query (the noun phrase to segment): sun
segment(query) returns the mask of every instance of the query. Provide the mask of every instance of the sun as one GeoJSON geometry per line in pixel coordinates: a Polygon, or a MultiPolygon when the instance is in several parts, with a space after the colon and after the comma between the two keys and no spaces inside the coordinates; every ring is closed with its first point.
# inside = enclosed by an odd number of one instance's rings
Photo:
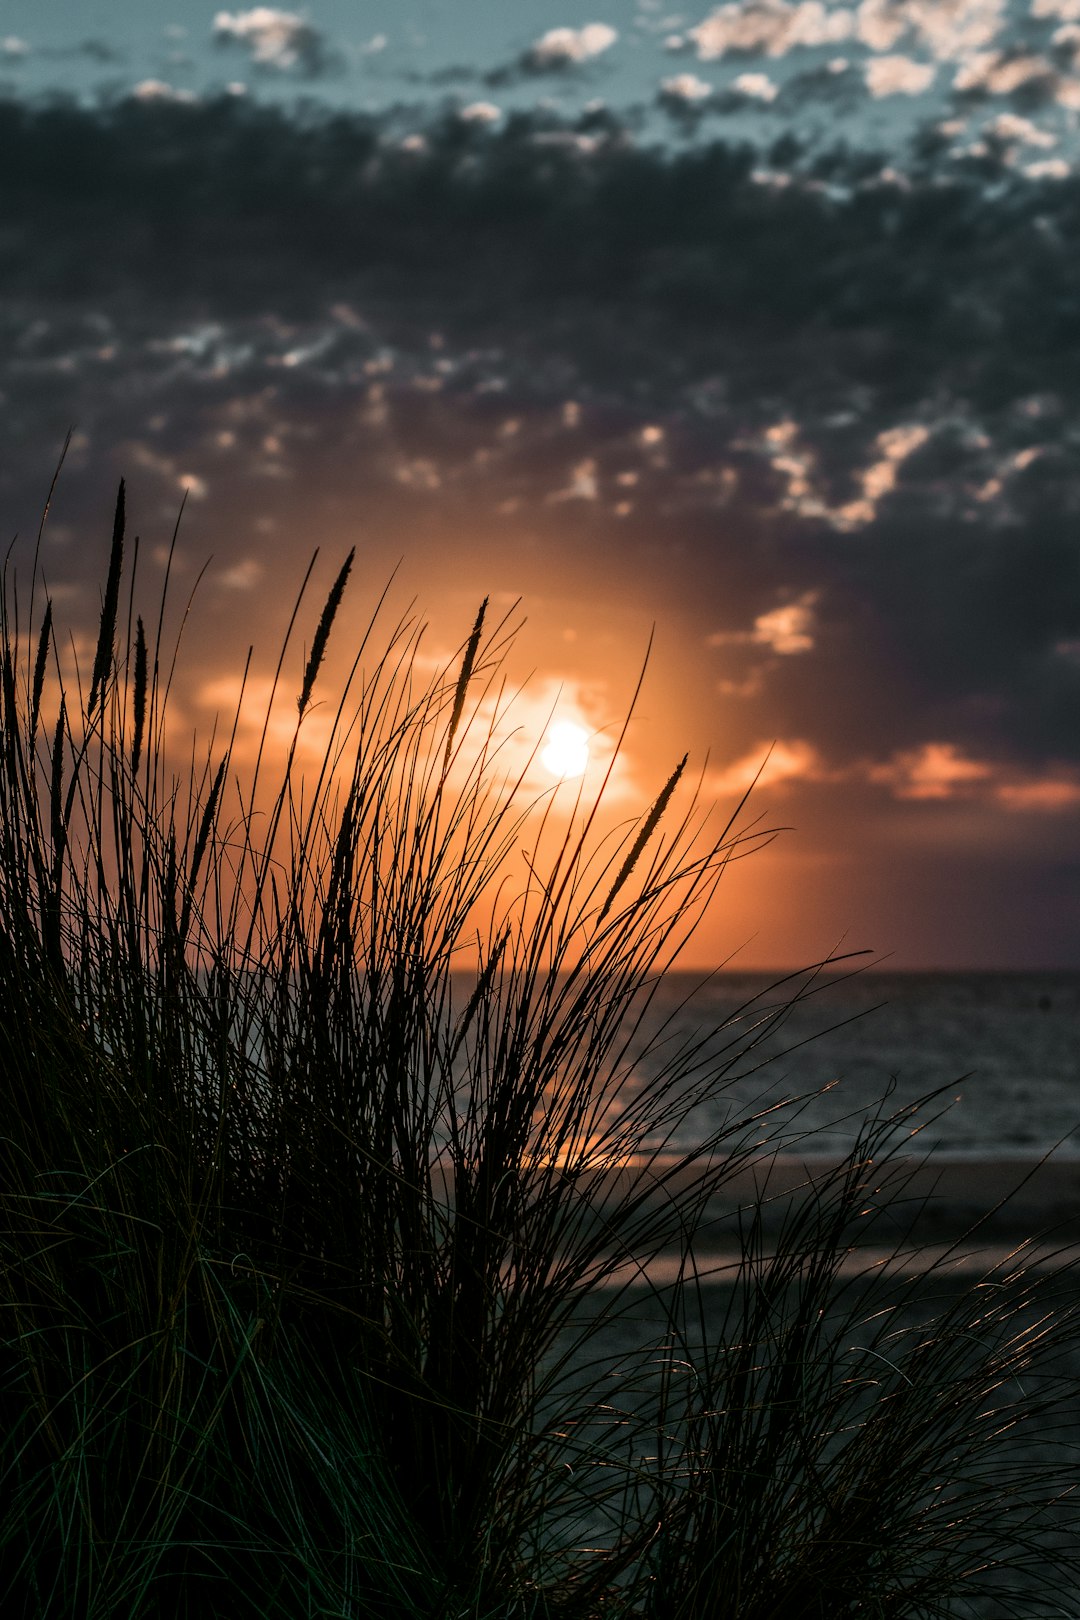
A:
{"type": "Polygon", "coordinates": [[[584,774],[589,762],[589,735],[583,727],[571,721],[557,721],[548,729],[545,745],[540,754],[540,762],[552,776],[562,779],[578,777],[584,774]]]}

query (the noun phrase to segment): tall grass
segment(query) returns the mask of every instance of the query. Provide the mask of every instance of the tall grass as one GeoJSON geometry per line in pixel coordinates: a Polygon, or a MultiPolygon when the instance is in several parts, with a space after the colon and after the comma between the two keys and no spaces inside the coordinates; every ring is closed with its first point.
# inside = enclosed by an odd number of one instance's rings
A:
{"type": "Polygon", "coordinates": [[[329,707],[318,685],[354,563],[351,552],[330,587],[305,658],[295,645],[313,569],[304,578],[282,647],[254,764],[238,763],[243,692],[229,735],[176,771],[167,720],[178,647],[165,639],[168,596],[142,610],[120,487],[90,680],[71,662],[35,554],[23,598],[9,563],[0,602],[0,1045],[3,1066],[0,1592],[4,1613],[32,1616],[568,1616],[880,1617],[957,1614],[984,1588],[1027,1592],[1015,1614],[1053,1613],[1080,1560],[1055,1507],[1075,1462],[1014,1455],[1009,1438],[1069,1412],[1076,1392],[1053,1358],[1077,1347],[1072,1304],[1041,1304],[1039,1277],[1017,1262],[935,1300],[933,1267],[919,1282],[847,1278],[843,1258],[904,1181],[891,1158],[897,1115],[869,1120],[847,1161],[771,1228],[767,1192],[744,1212],[735,1272],[722,1290],[697,1274],[732,1179],[798,1132],[798,1102],[718,1113],[715,1103],[817,978],[813,969],[741,1013],[721,1054],[649,1019],[653,993],[733,860],[768,836],[734,818],[710,836],[675,795],[685,760],[631,825],[605,831],[601,794],[563,817],[508,769],[498,730],[509,629],[480,611],[456,661],[430,679],[416,657],[420,626],[377,603],[329,707]],[[609,1337],[661,1254],[680,1256],[681,1286],[655,1295],[661,1345],[616,1365],[609,1337]],[[273,740],[283,704],[294,716],[284,747],[273,740]],[[694,1151],[675,1148],[697,1121],[694,1151]]]}

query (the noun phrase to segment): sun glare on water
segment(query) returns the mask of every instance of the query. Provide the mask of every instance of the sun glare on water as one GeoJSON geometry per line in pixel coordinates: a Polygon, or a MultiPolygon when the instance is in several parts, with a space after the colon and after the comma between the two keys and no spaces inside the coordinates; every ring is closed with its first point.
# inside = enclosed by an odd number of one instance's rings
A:
{"type": "Polygon", "coordinates": [[[552,776],[562,779],[578,777],[584,774],[589,762],[589,736],[585,729],[576,723],[568,721],[560,721],[553,724],[548,731],[545,744],[540,754],[540,762],[552,776]]]}

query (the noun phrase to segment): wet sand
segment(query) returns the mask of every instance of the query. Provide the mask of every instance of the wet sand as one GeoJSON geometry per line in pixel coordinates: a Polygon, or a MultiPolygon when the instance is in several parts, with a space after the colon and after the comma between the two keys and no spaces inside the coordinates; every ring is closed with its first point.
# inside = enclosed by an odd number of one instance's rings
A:
{"type": "MultiPolygon", "coordinates": [[[[932,1265],[968,1275],[1007,1258],[1023,1244],[1026,1263],[1045,1270],[1080,1260],[1080,1158],[1060,1157],[1042,1161],[1018,1157],[985,1158],[937,1155],[925,1160],[893,1158],[880,1170],[874,1165],[866,1171],[866,1218],[852,1223],[846,1273],[884,1267],[890,1270],[919,1271],[932,1265]]],[[[699,1273],[728,1271],[736,1264],[750,1211],[757,1213],[765,1246],[815,1193],[826,1192],[840,1160],[779,1155],[733,1169],[703,1210],[694,1249],[699,1273]]],[[[644,1179],[656,1184],[655,1205],[691,1190],[699,1171],[693,1164],[678,1169],[676,1159],[662,1157],[596,1173],[578,1183],[597,1215],[644,1179]]],[[[674,1253],[654,1258],[642,1283],[674,1281],[679,1261],[674,1253]]],[[[630,1258],[617,1281],[630,1282],[635,1268],[630,1258]]]]}
{"type": "MultiPolygon", "coordinates": [[[[899,1283],[894,1324],[932,1324],[950,1305],[985,1280],[990,1270],[1039,1272],[1040,1303],[1033,1314],[1075,1308],[1080,1296],[1080,1160],[973,1159],[957,1157],[897,1164],[896,1192],[904,1196],[883,1205],[864,1242],[853,1241],[840,1266],[837,1281],[851,1285],[836,1325],[841,1341],[860,1338],[857,1323],[873,1321],[899,1283]]],[[[574,1390],[627,1410],[650,1410],[648,1374],[674,1354],[670,1336],[674,1320],[714,1347],[737,1329],[738,1213],[761,1198],[763,1249],[768,1252],[785,1218],[836,1167],[836,1161],[787,1158],[773,1160],[766,1177],[761,1164],[738,1171],[708,1210],[707,1245],[695,1247],[696,1285],[687,1290],[688,1310],[679,1310],[685,1263],[677,1253],[659,1254],[646,1268],[627,1262],[582,1305],[578,1327],[597,1324],[581,1338],[570,1328],[555,1350],[562,1357],[572,1407],[574,1390]]],[[[1003,1437],[999,1465],[1041,1468],[1061,1456],[1060,1447],[1073,1448],[1080,1475],[1080,1332],[1074,1326],[1055,1349],[1044,1342],[1024,1379],[1028,1394],[1038,1390],[1041,1372],[1061,1389],[1062,1405],[1003,1437]]],[[[1037,1613],[1057,1612],[1066,1620],[1080,1620],[1080,1591],[1069,1582],[1056,1612],[1034,1604],[1035,1590],[1018,1571],[1002,1570],[993,1584],[1013,1589],[1013,1598],[977,1598],[961,1610],[973,1620],[994,1620],[1023,1613],[1026,1600],[1037,1613]]],[[[1049,1513],[1057,1543],[1073,1549],[1076,1518],[1067,1504],[1049,1513]]],[[[605,1173],[591,1191],[615,1196],[629,1170],[605,1173]]],[[[683,1366],[698,1354],[689,1342],[677,1352],[683,1366]]],[[[1010,1333],[1025,1326],[1031,1306],[1012,1319],[1010,1333]]],[[[999,1298],[992,1288],[974,1318],[999,1298]]],[[[586,1519],[582,1529],[599,1535],[603,1526],[586,1519]]],[[[981,1344],[987,1327],[974,1336],[981,1344]]]]}

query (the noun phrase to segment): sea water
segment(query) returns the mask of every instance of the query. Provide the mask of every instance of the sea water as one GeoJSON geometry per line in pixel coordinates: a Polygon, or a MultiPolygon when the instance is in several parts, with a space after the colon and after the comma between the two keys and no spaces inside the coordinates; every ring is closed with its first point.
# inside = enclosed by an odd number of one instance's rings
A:
{"type": "Polygon", "coordinates": [[[652,1033],[663,1027],[659,1045],[638,1060],[641,1084],[654,1077],[682,1044],[701,1042],[701,1061],[717,1074],[708,1102],[685,1121],[671,1145],[686,1149],[730,1119],[786,1099],[809,1099],[777,1110],[776,1124],[797,1136],[799,1153],[833,1156],[846,1152],[891,1087],[886,1114],[939,1090],[940,1096],[895,1128],[894,1141],[922,1124],[912,1150],[957,1156],[1038,1158],[1047,1151],[1080,1158],[1080,972],[860,972],[778,980],[778,976],[725,972],[702,983],[702,975],[669,973],[657,988],[648,1020],[652,1033]]]}

